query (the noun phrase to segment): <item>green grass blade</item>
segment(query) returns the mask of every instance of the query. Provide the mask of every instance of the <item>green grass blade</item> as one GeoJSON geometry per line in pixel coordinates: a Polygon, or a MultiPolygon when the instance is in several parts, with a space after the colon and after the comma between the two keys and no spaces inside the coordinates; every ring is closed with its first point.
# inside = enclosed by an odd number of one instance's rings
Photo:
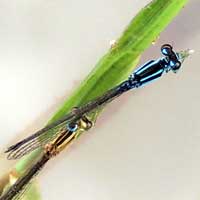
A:
{"type": "MultiPolygon", "coordinates": [[[[49,122],[50,123],[62,117],[67,113],[75,106],[79,106],[100,95],[127,77],[137,64],[140,56],[146,48],[147,49],[151,44],[155,40],[162,31],[172,20],[185,5],[189,1],[185,0],[154,0],[139,12],[130,23],[119,39],[118,39],[115,47],[109,50],[107,54],[102,57],[95,67],[88,76],[73,93],[63,104],[58,110],[49,122]]],[[[35,159],[39,151],[29,155],[24,159],[20,160],[15,167],[17,172],[22,175],[27,168],[35,159]]],[[[99,110],[95,117],[99,115],[99,110]]],[[[36,200],[38,198],[33,198],[36,200]]]]}

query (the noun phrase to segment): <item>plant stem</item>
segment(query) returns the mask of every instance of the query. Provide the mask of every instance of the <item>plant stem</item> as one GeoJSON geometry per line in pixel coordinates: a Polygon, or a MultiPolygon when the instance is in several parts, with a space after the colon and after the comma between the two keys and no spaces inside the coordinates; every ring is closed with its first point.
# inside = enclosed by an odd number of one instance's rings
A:
{"type": "MultiPolygon", "coordinates": [[[[67,114],[73,107],[82,105],[98,96],[102,95],[106,91],[120,82],[126,77],[130,74],[137,64],[140,56],[143,52],[146,49],[150,46],[152,42],[156,40],[162,31],[172,20],[178,13],[186,4],[189,0],[154,0],[139,12],[130,23],[119,39],[116,41],[116,45],[108,51],[108,53],[102,57],[95,67],[81,84],[63,104],[49,121],[51,123],[57,120],[67,114]]],[[[18,174],[22,175],[27,168],[34,162],[41,150],[40,148],[38,151],[34,152],[22,159],[16,164],[15,169],[18,174]]],[[[100,111],[99,109],[93,117],[94,122],[100,111]]]]}

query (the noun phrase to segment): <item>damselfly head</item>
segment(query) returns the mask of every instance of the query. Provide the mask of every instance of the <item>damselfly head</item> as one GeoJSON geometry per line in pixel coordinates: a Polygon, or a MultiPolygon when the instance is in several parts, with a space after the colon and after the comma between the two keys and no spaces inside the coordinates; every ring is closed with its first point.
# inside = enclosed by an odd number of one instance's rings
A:
{"type": "Polygon", "coordinates": [[[177,52],[173,51],[173,47],[172,46],[168,44],[164,44],[161,48],[162,55],[163,54],[166,58],[166,60],[168,64],[168,70],[172,70],[175,73],[180,69],[181,65],[185,59],[186,58],[191,54],[194,52],[191,50],[187,50],[179,52],[177,52]]]}

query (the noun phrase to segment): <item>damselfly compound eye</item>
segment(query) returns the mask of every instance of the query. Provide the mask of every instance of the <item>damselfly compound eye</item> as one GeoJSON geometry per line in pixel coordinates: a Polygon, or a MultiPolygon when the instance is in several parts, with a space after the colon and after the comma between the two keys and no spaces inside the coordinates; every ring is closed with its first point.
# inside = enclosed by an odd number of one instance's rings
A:
{"type": "Polygon", "coordinates": [[[164,44],[161,48],[161,51],[163,55],[168,56],[172,53],[172,46],[168,44],[164,44]]]}

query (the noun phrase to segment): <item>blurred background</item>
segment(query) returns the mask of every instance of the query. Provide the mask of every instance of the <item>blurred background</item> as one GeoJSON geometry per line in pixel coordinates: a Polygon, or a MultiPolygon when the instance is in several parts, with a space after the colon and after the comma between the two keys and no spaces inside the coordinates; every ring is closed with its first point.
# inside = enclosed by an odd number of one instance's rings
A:
{"type": "MultiPolygon", "coordinates": [[[[50,162],[39,177],[41,192],[44,200],[66,199],[79,200],[120,200],[124,199],[151,200],[200,200],[200,126],[199,115],[200,89],[200,68],[199,64],[200,52],[200,23],[199,16],[200,0],[191,0],[178,16],[160,36],[156,44],[146,51],[141,60],[141,64],[149,60],[160,56],[160,46],[164,43],[171,43],[177,50],[191,48],[196,51],[185,63],[177,76],[171,73],[154,83],[138,90],[125,95],[108,106],[98,120],[95,128],[82,137],[69,151],[65,151],[50,162]]],[[[91,71],[98,60],[108,50],[110,41],[118,37],[136,13],[150,1],[144,0],[86,0],[82,1],[70,0],[16,0],[11,2],[6,0],[0,0],[0,89],[1,93],[0,104],[0,148],[1,152],[10,144],[42,127],[62,103],[63,101],[80,82],[91,71]]],[[[1,153],[0,166],[0,176],[14,163],[6,160],[5,156],[1,153]]]]}

